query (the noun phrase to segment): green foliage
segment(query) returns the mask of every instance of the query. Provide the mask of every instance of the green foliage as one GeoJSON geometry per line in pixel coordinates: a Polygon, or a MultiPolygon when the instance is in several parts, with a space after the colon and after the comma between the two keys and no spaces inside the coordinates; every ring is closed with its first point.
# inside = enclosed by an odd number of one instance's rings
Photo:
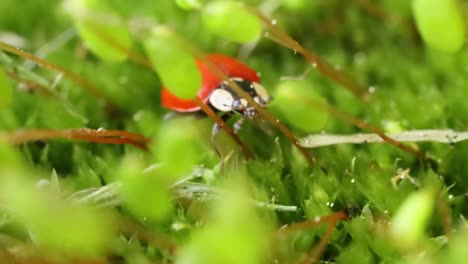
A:
{"type": "Polygon", "coordinates": [[[201,153],[205,152],[203,141],[200,140],[200,133],[197,128],[193,123],[193,119],[188,119],[174,120],[161,125],[155,139],[154,151],[157,161],[161,163],[162,171],[167,174],[168,177],[179,177],[187,175],[191,172],[194,166],[200,162],[201,153]]]}
{"type": "Polygon", "coordinates": [[[25,180],[25,174],[19,170],[9,170],[8,173],[1,178],[1,193],[0,200],[5,208],[13,212],[18,221],[28,229],[34,242],[48,250],[56,250],[68,254],[79,256],[92,256],[101,254],[105,250],[112,234],[112,221],[101,212],[58,199],[53,192],[46,193],[41,190],[36,189],[29,181],[25,180]]]}
{"type": "Polygon", "coordinates": [[[258,38],[262,30],[261,22],[241,4],[239,2],[231,1],[214,1],[203,7],[202,14],[202,19],[206,27],[215,34],[232,41],[235,41],[243,43],[248,42],[252,42],[258,38]]]}
{"type": "MultiPolygon", "coordinates": [[[[209,226],[195,231],[190,241],[181,250],[176,262],[181,264],[196,263],[204,263],[208,264],[223,263],[250,263],[248,264],[260,263],[264,258],[268,243],[268,237],[267,233],[268,227],[265,221],[260,220],[257,214],[252,208],[248,202],[248,196],[243,192],[244,187],[236,183],[231,182],[229,189],[236,191],[229,194],[219,202],[213,205],[213,210],[208,220],[209,226]]],[[[235,175],[239,177],[242,175],[235,175]]]]}
{"type": "Polygon", "coordinates": [[[12,100],[13,94],[13,89],[4,70],[0,66],[0,109],[3,109],[9,106],[12,100]]]}
{"type": "Polygon", "coordinates": [[[432,214],[434,206],[434,191],[431,189],[424,189],[426,190],[419,191],[408,196],[396,213],[393,218],[390,232],[397,247],[401,248],[403,250],[407,250],[418,246],[421,241],[428,223],[429,219],[432,214]]]}
{"type": "Polygon", "coordinates": [[[157,26],[144,38],[144,48],[152,64],[160,76],[161,80],[172,93],[178,97],[186,99],[192,99],[196,96],[201,85],[201,76],[193,56],[182,41],[184,41],[168,28],[163,26],[157,26]]]}
{"type": "Polygon", "coordinates": [[[430,47],[444,51],[450,52],[454,52],[460,49],[465,42],[465,33],[466,31],[463,18],[458,0],[413,0],[413,10],[417,26],[424,40],[430,47]]]}
{"type": "Polygon", "coordinates": [[[132,40],[126,24],[112,9],[109,2],[101,0],[69,0],[66,2],[68,11],[72,17],[79,34],[89,49],[102,59],[117,62],[125,60],[128,55],[126,51],[130,49],[132,40]]]}
{"type": "Polygon", "coordinates": [[[155,173],[151,174],[142,174],[142,166],[138,166],[142,163],[133,157],[129,157],[123,161],[118,171],[122,185],[121,189],[121,193],[124,205],[133,213],[141,219],[146,219],[150,221],[161,221],[167,219],[172,212],[171,198],[167,188],[167,179],[155,173]]]}
{"type": "Polygon", "coordinates": [[[201,6],[201,2],[198,0],[176,0],[177,5],[182,8],[185,9],[189,10],[194,9],[199,9],[201,6]]]}
{"type": "MultiPolygon", "coordinates": [[[[304,259],[319,242],[327,230],[326,224],[293,232],[285,238],[277,238],[277,231],[295,223],[314,219],[343,209],[351,220],[338,222],[319,261],[345,263],[466,263],[468,205],[466,201],[468,142],[447,145],[435,142],[410,144],[427,154],[430,160],[422,160],[388,144],[340,145],[311,149],[317,163],[310,166],[294,146],[270,124],[261,120],[246,120],[237,135],[255,154],[255,160],[246,160],[238,146],[223,131],[213,140],[221,156],[214,151],[209,141],[213,120],[199,116],[165,118],[167,111],[160,106],[160,94],[163,84],[181,98],[194,98],[200,88],[201,78],[190,46],[210,53],[220,53],[239,58],[261,74],[262,84],[274,98],[268,108],[283,123],[297,133],[316,131],[337,134],[352,134],[366,132],[315,107],[318,101],[390,132],[418,129],[468,129],[468,106],[466,100],[468,48],[463,47],[460,13],[466,13],[467,4],[450,1],[430,1],[443,7],[428,6],[429,1],[385,0],[367,1],[262,1],[136,1],[120,0],[75,2],[90,14],[102,14],[88,26],[83,13],[75,12],[65,14],[60,0],[27,1],[1,0],[0,5],[0,41],[22,43],[23,48],[75,73],[95,86],[115,101],[115,108],[86,92],[68,78],[6,52],[0,56],[0,67],[9,73],[0,77],[0,207],[0,263],[10,263],[10,256],[17,262],[38,263],[87,262],[159,263],[295,263],[304,259]],[[260,9],[307,49],[368,88],[369,100],[361,100],[313,67],[303,80],[282,81],[281,76],[295,76],[311,66],[303,57],[260,36],[261,24],[243,4],[260,9]],[[25,129],[64,129],[81,127],[115,129],[139,133],[151,139],[148,153],[131,145],[114,145],[53,139],[16,145],[4,144],[10,134],[25,129]],[[121,47],[148,58],[158,74],[126,59],[131,58],[121,47]],[[27,80],[42,85],[50,94],[29,86],[27,80]],[[109,28],[106,18],[115,18],[118,23],[109,28]],[[75,37],[69,28],[76,28],[79,35],[75,37]],[[13,90],[3,90],[5,81],[13,90]],[[421,43],[417,29],[425,41],[421,43]],[[83,35],[80,26],[87,26],[83,35]]],[[[232,126],[239,116],[235,115],[226,121],[232,126]]]]}
{"type": "Polygon", "coordinates": [[[319,104],[327,106],[326,100],[314,91],[313,88],[304,82],[292,81],[282,81],[276,88],[275,99],[272,106],[276,107],[280,110],[291,125],[306,132],[311,132],[318,131],[324,127],[329,117],[328,113],[322,109],[315,107],[319,104]]]}

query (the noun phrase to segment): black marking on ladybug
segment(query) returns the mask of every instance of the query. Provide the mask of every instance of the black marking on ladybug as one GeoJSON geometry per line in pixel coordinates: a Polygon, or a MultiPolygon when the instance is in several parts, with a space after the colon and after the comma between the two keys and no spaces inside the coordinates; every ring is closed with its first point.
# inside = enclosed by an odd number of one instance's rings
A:
{"type": "MultiPolygon", "coordinates": [[[[223,112],[233,112],[241,114],[249,118],[254,118],[258,117],[258,111],[253,106],[249,104],[247,100],[239,95],[229,86],[227,82],[222,82],[211,94],[209,100],[210,104],[217,110],[223,112]]],[[[265,108],[270,99],[270,97],[264,87],[259,83],[247,81],[241,78],[230,78],[234,82],[251,96],[256,103],[265,108]]]]}

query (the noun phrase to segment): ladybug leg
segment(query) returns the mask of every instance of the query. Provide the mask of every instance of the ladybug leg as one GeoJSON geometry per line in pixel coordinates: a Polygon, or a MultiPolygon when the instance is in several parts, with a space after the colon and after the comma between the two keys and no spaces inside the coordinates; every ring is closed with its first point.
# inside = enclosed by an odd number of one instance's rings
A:
{"type": "Polygon", "coordinates": [[[241,129],[243,124],[244,124],[245,120],[245,118],[244,117],[240,117],[233,125],[234,132],[237,134],[237,132],[241,129]]]}

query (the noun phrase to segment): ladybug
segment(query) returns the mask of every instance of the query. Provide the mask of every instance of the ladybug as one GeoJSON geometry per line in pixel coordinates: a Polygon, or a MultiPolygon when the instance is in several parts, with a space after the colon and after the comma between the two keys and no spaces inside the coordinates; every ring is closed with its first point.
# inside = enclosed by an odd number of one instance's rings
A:
{"type": "MultiPolygon", "coordinates": [[[[240,96],[224,81],[223,81],[202,62],[198,59],[196,62],[202,77],[202,84],[197,96],[200,100],[211,107],[214,111],[225,113],[224,118],[228,117],[235,113],[239,114],[248,118],[253,119],[258,117],[258,113],[254,107],[248,103],[248,101],[240,96]]],[[[227,75],[230,79],[249,94],[260,106],[265,107],[271,98],[264,87],[260,83],[260,79],[256,71],[250,68],[236,59],[224,55],[216,54],[211,54],[207,57],[211,62],[227,75]]],[[[164,107],[179,113],[194,113],[201,112],[200,107],[192,100],[179,98],[173,94],[164,86],[161,93],[161,102],[164,107]]]]}

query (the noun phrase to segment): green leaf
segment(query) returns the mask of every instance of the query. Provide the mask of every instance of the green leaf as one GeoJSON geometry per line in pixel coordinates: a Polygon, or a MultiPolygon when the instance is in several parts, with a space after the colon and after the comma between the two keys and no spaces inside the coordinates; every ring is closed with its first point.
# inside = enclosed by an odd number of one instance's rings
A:
{"type": "Polygon", "coordinates": [[[458,4],[456,0],[413,0],[413,11],[418,29],[422,37],[428,46],[443,51],[450,52],[454,52],[458,50],[463,46],[465,39],[465,31],[463,17],[461,12],[461,8],[458,4]]]}
{"type": "Polygon", "coordinates": [[[313,5],[312,2],[305,0],[283,0],[281,4],[286,8],[292,11],[300,11],[309,5],[313,5]]]}
{"type": "Polygon", "coordinates": [[[199,9],[201,6],[201,2],[198,0],[177,0],[175,1],[178,6],[183,9],[190,10],[195,9],[199,9]]]}
{"type": "Polygon", "coordinates": [[[166,86],[173,94],[180,98],[187,99],[195,98],[201,86],[202,81],[200,72],[192,55],[185,47],[182,39],[169,29],[163,26],[159,26],[154,28],[144,40],[143,43],[145,51],[155,69],[166,86]]]}
{"type": "Polygon", "coordinates": [[[0,189],[2,205],[11,210],[16,218],[27,227],[33,241],[43,247],[52,250],[69,253],[78,256],[87,256],[101,254],[108,247],[113,228],[112,221],[105,215],[96,210],[77,205],[60,199],[52,193],[43,191],[36,188],[32,183],[26,179],[24,172],[18,170],[17,172],[10,171],[9,177],[5,177],[1,179],[0,189]]]}
{"type": "Polygon", "coordinates": [[[426,189],[411,194],[403,203],[396,213],[392,220],[390,232],[392,238],[398,248],[406,250],[416,247],[424,236],[424,232],[427,226],[434,207],[434,193],[433,189],[426,189]]]}
{"type": "Polygon", "coordinates": [[[6,74],[3,68],[1,66],[0,68],[0,109],[3,109],[9,106],[11,103],[13,95],[13,88],[10,83],[9,79],[6,74]]]}
{"type": "Polygon", "coordinates": [[[202,11],[202,19],[207,28],[212,32],[224,38],[242,43],[255,41],[260,35],[262,30],[262,26],[260,20],[250,12],[240,3],[232,1],[221,1],[219,2],[212,2],[205,6],[202,11]]]}
{"type": "Polygon", "coordinates": [[[188,119],[172,120],[163,124],[161,126],[155,141],[154,150],[157,159],[162,165],[166,175],[173,177],[177,177],[184,176],[192,171],[193,167],[200,161],[201,154],[206,151],[200,141],[200,132],[193,119],[188,119]]]}
{"type": "Polygon", "coordinates": [[[131,36],[126,24],[112,9],[110,4],[104,0],[69,0],[68,7],[69,12],[72,17],[79,34],[89,49],[100,58],[104,60],[119,62],[125,60],[128,55],[126,51],[131,49],[131,36]]]}
{"type": "Polygon", "coordinates": [[[10,167],[14,167],[19,165],[20,163],[20,156],[13,148],[13,147],[4,142],[0,142],[0,178],[6,174],[4,170],[5,170],[10,167]]]}
{"type": "Polygon", "coordinates": [[[324,99],[318,94],[307,84],[303,82],[291,81],[282,81],[276,89],[275,99],[272,105],[280,110],[288,121],[295,127],[306,132],[318,131],[324,127],[329,117],[329,114],[323,110],[318,108],[315,106],[317,102],[326,106],[326,100],[324,99]]]}
{"type": "Polygon", "coordinates": [[[119,173],[122,185],[121,192],[124,206],[141,219],[147,219],[151,221],[159,221],[167,219],[171,215],[173,207],[172,209],[171,197],[169,193],[167,184],[164,178],[153,174],[143,174],[143,169],[140,162],[134,157],[125,158],[118,172],[119,173]]]}
{"type": "Polygon", "coordinates": [[[188,244],[179,250],[179,255],[174,263],[181,264],[194,264],[201,263],[205,264],[226,263],[263,263],[267,246],[268,240],[271,239],[267,232],[268,228],[268,223],[259,218],[257,214],[253,209],[244,190],[249,188],[243,186],[233,190],[232,186],[238,183],[230,183],[229,193],[221,197],[218,203],[213,206],[213,210],[209,219],[203,229],[194,232],[188,244]]]}

